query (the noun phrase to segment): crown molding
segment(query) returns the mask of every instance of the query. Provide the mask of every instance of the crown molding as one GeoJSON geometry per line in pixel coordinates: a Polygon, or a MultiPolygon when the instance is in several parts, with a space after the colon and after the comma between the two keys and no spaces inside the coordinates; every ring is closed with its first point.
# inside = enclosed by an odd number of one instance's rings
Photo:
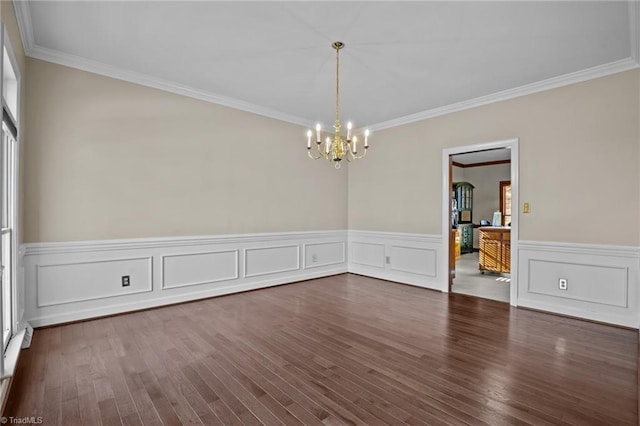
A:
{"type": "MultiPolygon", "coordinates": [[[[145,86],[260,115],[305,127],[312,127],[316,124],[310,120],[240,100],[200,90],[144,74],[123,69],[77,56],[38,46],[35,43],[28,1],[13,1],[16,16],[26,55],[30,57],[145,86]]],[[[631,57],[518,87],[428,110],[371,125],[367,128],[372,132],[403,125],[522,96],[606,76],[640,67],[640,2],[632,0],[628,1],[631,57]]],[[[364,128],[354,130],[359,133],[364,132],[364,128]]]]}
{"type": "Polygon", "coordinates": [[[34,45],[33,35],[34,33],[28,1],[12,1],[14,10],[23,46],[25,53],[31,50],[34,45]]]}
{"type": "Polygon", "coordinates": [[[632,57],[579,71],[548,79],[484,96],[417,113],[369,126],[371,132],[399,126],[485,105],[552,89],[634,69],[640,67],[632,57]]]}
{"type": "Polygon", "coordinates": [[[629,16],[630,39],[631,57],[636,63],[636,64],[640,65],[640,5],[638,1],[631,0],[628,2],[629,16]]]}
{"type": "Polygon", "coordinates": [[[306,119],[254,104],[225,96],[204,91],[141,73],[126,70],[96,61],[42,47],[36,45],[31,47],[26,53],[30,57],[121,80],[161,90],[244,111],[306,127],[313,127],[313,123],[306,119]]]}

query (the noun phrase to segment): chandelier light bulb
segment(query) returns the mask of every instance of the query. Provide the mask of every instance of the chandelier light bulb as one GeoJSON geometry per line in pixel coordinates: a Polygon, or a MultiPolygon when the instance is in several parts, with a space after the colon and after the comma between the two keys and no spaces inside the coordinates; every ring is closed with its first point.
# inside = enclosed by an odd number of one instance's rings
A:
{"type": "Polygon", "coordinates": [[[313,131],[309,130],[307,132],[307,149],[310,149],[311,147],[311,142],[312,132],[313,131]]]}

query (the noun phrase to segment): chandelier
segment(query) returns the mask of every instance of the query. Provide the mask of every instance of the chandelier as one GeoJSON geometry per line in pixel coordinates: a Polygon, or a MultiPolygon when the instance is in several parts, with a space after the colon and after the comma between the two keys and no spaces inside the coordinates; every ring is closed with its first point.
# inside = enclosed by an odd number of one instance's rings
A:
{"type": "Polygon", "coordinates": [[[352,124],[349,120],[347,124],[347,133],[345,138],[340,134],[341,126],[339,116],[339,51],[344,47],[344,43],[337,41],[331,44],[336,53],[336,92],[335,117],[334,131],[333,136],[327,136],[324,142],[322,142],[321,127],[320,122],[316,126],[316,146],[318,155],[315,157],[311,150],[313,133],[311,129],[307,131],[307,151],[310,158],[315,160],[322,158],[334,163],[336,169],[340,169],[340,163],[344,158],[349,162],[353,160],[362,158],[366,155],[368,148],[368,142],[369,130],[365,129],[363,150],[359,155],[358,150],[358,141],[357,136],[352,136],[352,124]]]}

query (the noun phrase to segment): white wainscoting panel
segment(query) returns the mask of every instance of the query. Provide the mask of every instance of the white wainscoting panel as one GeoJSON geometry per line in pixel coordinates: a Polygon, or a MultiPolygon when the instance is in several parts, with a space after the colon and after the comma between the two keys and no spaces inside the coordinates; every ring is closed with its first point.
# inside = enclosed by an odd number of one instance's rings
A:
{"type": "Polygon", "coordinates": [[[229,250],[227,251],[208,252],[202,253],[188,253],[168,255],[162,256],[162,285],[164,289],[214,283],[217,282],[234,280],[239,278],[238,250],[229,250]]]}
{"type": "Polygon", "coordinates": [[[294,271],[300,269],[299,245],[289,245],[287,246],[277,246],[245,249],[245,277],[250,277],[294,271]]]}
{"type": "Polygon", "coordinates": [[[346,261],[346,241],[335,241],[333,242],[306,244],[303,245],[304,257],[303,255],[305,269],[340,264],[344,264],[346,261]]]}
{"type": "Polygon", "coordinates": [[[390,264],[393,271],[422,275],[435,278],[437,269],[436,265],[437,255],[437,249],[433,248],[424,248],[408,247],[395,245],[391,245],[391,254],[390,258],[395,260],[390,264]]]}
{"type": "Polygon", "coordinates": [[[381,243],[374,243],[358,241],[352,241],[350,244],[350,263],[360,265],[367,267],[384,268],[385,266],[385,244],[381,243]]]}
{"type": "Polygon", "coordinates": [[[68,263],[36,264],[36,304],[38,308],[55,305],[59,305],[118,296],[152,291],[152,258],[147,256],[142,258],[115,259],[109,260],[89,260],[80,262],[68,263]],[[128,276],[130,285],[125,287],[122,286],[122,276],[128,276]]]}
{"type": "Polygon", "coordinates": [[[438,235],[415,234],[367,231],[349,231],[349,272],[438,290],[442,290],[443,281],[446,285],[446,274],[438,270],[438,264],[442,251],[442,238],[438,235]]]}
{"type": "Polygon", "coordinates": [[[57,243],[30,243],[24,245],[24,319],[36,327],[84,319],[249,290],[348,272],[346,254],[347,230],[282,233],[229,235],[176,238],[155,238],[57,243]],[[122,287],[123,275],[130,275],[130,287],[122,287]],[[300,267],[302,257],[310,262],[308,267],[300,267]]]}
{"type": "Polygon", "coordinates": [[[640,267],[640,250],[636,247],[519,241],[519,256],[518,305],[522,306],[609,323],[637,328],[639,324],[638,311],[638,294],[640,267]],[[568,290],[560,290],[558,282],[561,277],[568,280],[568,290]]]}

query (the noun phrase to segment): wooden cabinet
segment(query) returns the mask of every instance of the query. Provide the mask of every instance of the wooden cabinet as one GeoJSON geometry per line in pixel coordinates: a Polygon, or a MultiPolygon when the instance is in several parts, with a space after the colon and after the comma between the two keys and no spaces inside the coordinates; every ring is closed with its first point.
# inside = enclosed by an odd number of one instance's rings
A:
{"type": "Polygon", "coordinates": [[[450,245],[449,254],[449,267],[450,265],[449,283],[452,284],[453,282],[453,278],[455,278],[455,266],[456,262],[460,257],[460,229],[450,229],[450,238],[449,247],[450,245]]]}
{"type": "Polygon", "coordinates": [[[510,273],[510,228],[506,227],[479,227],[480,241],[479,266],[480,271],[489,271],[505,273],[510,273]]]}

